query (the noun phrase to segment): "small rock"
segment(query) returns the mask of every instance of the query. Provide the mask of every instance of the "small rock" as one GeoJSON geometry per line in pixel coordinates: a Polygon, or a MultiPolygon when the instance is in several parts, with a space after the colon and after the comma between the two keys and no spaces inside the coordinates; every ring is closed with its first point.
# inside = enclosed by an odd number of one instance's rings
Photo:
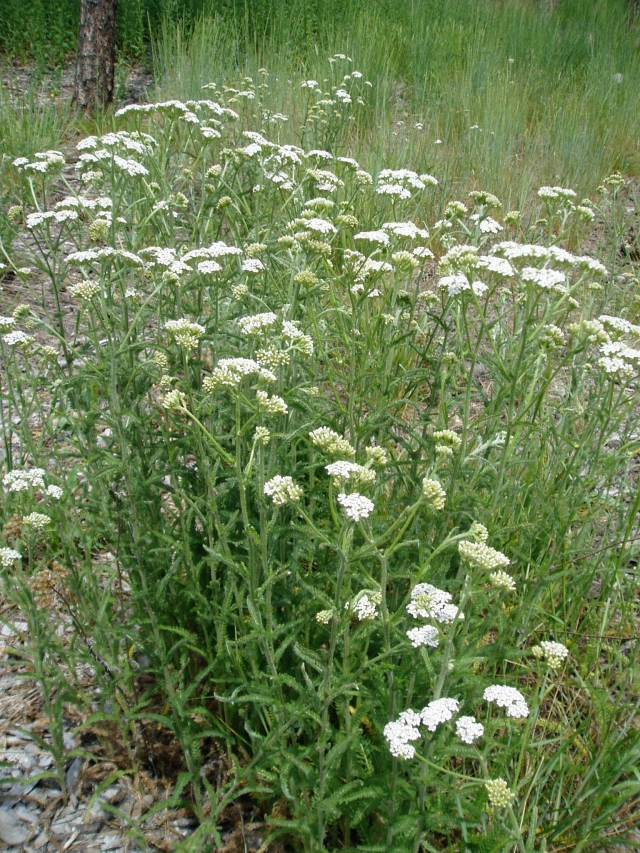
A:
{"type": "Polygon", "coordinates": [[[23,844],[29,834],[28,830],[13,811],[5,808],[0,808],[0,838],[8,845],[16,845],[23,844]]]}

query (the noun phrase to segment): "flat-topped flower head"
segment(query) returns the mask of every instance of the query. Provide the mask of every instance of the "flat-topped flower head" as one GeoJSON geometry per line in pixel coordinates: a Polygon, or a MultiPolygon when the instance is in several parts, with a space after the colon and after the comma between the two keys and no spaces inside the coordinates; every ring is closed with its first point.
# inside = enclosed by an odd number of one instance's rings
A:
{"type": "Polygon", "coordinates": [[[355,522],[368,518],[374,510],[374,503],[368,498],[356,492],[349,495],[344,493],[340,493],[337,498],[338,503],[342,506],[348,518],[355,522]]]}
{"type": "Polygon", "coordinates": [[[428,646],[434,648],[439,647],[439,631],[435,626],[425,625],[424,626],[412,628],[406,632],[406,634],[414,648],[418,648],[422,646],[428,646]]]}
{"type": "Polygon", "coordinates": [[[353,457],[356,451],[347,440],[328,427],[321,427],[309,433],[311,439],[313,444],[331,455],[353,457]]]}
{"type": "Polygon", "coordinates": [[[15,469],[6,473],[3,477],[3,485],[6,491],[11,492],[17,492],[26,491],[31,488],[45,489],[44,479],[45,473],[44,469],[38,468],[32,468],[30,469],[15,469]]]}
{"type": "Polygon", "coordinates": [[[271,382],[276,381],[276,375],[265,367],[253,359],[239,358],[221,359],[211,375],[203,380],[203,388],[207,393],[211,393],[219,386],[233,387],[239,385],[243,378],[252,375],[257,375],[260,379],[271,382]]]}
{"type": "Polygon", "coordinates": [[[39,532],[43,530],[47,525],[51,523],[51,519],[48,515],[36,512],[33,512],[22,518],[22,524],[28,527],[30,527],[39,532]]]}
{"type": "Polygon", "coordinates": [[[483,736],[484,732],[484,726],[476,721],[475,717],[471,716],[460,716],[456,722],[456,734],[464,743],[471,744],[476,740],[483,736]]]}
{"type": "Polygon", "coordinates": [[[408,710],[401,713],[396,721],[390,722],[386,725],[383,731],[384,736],[388,742],[390,752],[392,756],[409,760],[415,756],[415,748],[411,744],[412,741],[420,740],[421,736],[418,726],[420,725],[421,719],[420,715],[409,708],[408,710]]]}
{"type": "Polygon", "coordinates": [[[458,548],[460,555],[472,565],[485,570],[495,571],[497,569],[502,569],[511,564],[509,558],[505,555],[482,542],[466,542],[464,541],[459,543],[458,548]]]}
{"type": "Polygon", "coordinates": [[[253,335],[260,334],[265,330],[276,324],[277,317],[275,313],[271,312],[266,312],[255,315],[252,315],[241,318],[237,321],[243,335],[253,335]]]}
{"type": "Polygon", "coordinates": [[[10,568],[16,561],[21,559],[22,555],[16,550],[6,547],[0,547],[0,565],[4,568],[10,568]]]}
{"type": "Polygon", "coordinates": [[[164,327],[174,338],[177,344],[182,348],[188,350],[192,350],[198,347],[199,340],[205,333],[205,327],[199,324],[183,318],[176,320],[170,320],[165,323],[164,327]]]}
{"type": "Polygon", "coordinates": [[[516,688],[500,685],[495,685],[486,688],[483,694],[483,698],[488,702],[495,702],[498,706],[507,709],[507,716],[517,719],[526,718],[529,714],[529,710],[525,698],[516,688]]]}
{"type": "Polygon", "coordinates": [[[415,585],[411,592],[411,598],[406,610],[415,618],[431,619],[442,624],[448,624],[457,619],[464,619],[464,615],[456,606],[451,603],[452,597],[450,593],[439,589],[428,583],[423,583],[415,585]]]}
{"type": "Polygon", "coordinates": [[[421,722],[429,731],[434,732],[440,724],[447,722],[452,719],[453,715],[457,713],[459,709],[459,702],[451,698],[442,698],[431,702],[420,712],[421,722]]]}

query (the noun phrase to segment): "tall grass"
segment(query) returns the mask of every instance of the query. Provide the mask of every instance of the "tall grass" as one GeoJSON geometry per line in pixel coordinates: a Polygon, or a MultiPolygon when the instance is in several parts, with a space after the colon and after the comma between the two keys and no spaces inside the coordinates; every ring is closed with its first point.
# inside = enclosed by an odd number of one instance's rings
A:
{"type": "Polygon", "coordinates": [[[584,193],[616,167],[635,175],[639,167],[639,120],[640,62],[637,51],[637,31],[629,26],[625,2],[585,3],[565,0],[552,15],[542,12],[539,3],[450,0],[415,0],[411,3],[343,3],[338,14],[331,3],[310,11],[303,3],[273,4],[267,32],[251,29],[251,19],[204,18],[189,33],[172,25],[164,29],[155,47],[154,62],[161,94],[196,98],[202,84],[228,81],[231,72],[253,76],[262,65],[270,72],[274,99],[298,126],[304,113],[304,96],[287,82],[300,73],[321,80],[328,76],[327,56],[345,50],[375,87],[375,109],[354,128],[350,143],[368,164],[412,162],[418,169],[437,169],[449,191],[485,184],[500,192],[508,205],[518,208],[534,185],[566,181],[584,193]],[[425,128],[417,132],[416,121],[425,128]]]}

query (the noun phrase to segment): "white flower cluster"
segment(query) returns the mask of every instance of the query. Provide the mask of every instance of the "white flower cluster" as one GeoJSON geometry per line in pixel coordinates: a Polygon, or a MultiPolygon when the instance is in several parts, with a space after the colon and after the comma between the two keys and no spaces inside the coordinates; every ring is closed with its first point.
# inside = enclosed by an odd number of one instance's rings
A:
{"type": "Polygon", "coordinates": [[[456,618],[464,620],[464,615],[456,606],[451,603],[452,597],[450,593],[439,589],[427,583],[416,584],[411,593],[410,600],[406,610],[415,618],[432,619],[437,622],[444,624],[452,623],[456,618]]]}
{"type": "Polygon", "coordinates": [[[271,312],[266,312],[255,315],[245,316],[237,321],[243,335],[257,335],[262,333],[266,329],[275,324],[277,317],[275,313],[271,312]]]}
{"type": "MultiPolygon", "coordinates": [[[[369,620],[375,618],[378,614],[377,606],[381,600],[381,594],[363,592],[355,599],[352,606],[353,612],[360,621],[369,620]]],[[[348,608],[348,602],[346,606],[348,608]]]]}
{"type": "Polygon", "coordinates": [[[21,554],[15,550],[7,547],[0,547],[0,565],[4,568],[10,568],[14,562],[22,558],[21,554]]]}
{"type": "Polygon", "coordinates": [[[431,732],[436,731],[438,725],[447,722],[452,719],[453,715],[457,713],[459,709],[459,701],[449,698],[442,698],[431,702],[422,710],[420,715],[422,724],[431,732]]]}
{"type": "Polygon", "coordinates": [[[538,197],[545,201],[554,201],[558,200],[567,201],[576,198],[577,194],[574,190],[557,186],[543,186],[538,191],[538,197]]]}
{"type": "Polygon", "coordinates": [[[439,511],[444,509],[446,498],[446,493],[439,481],[425,477],[422,481],[422,495],[432,507],[434,509],[439,511]]]}
{"type": "Polygon", "coordinates": [[[560,668],[569,655],[569,651],[565,645],[554,641],[542,641],[538,646],[534,646],[531,650],[535,657],[544,659],[550,668],[554,670],[560,668]]]}
{"type": "Polygon", "coordinates": [[[370,516],[374,509],[374,503],[368,498],[356,492],[349,495],[344,493],[340,493],[337,498],[338,503],[342,506],[348,518],[357,522],[370,516]]]}
{"type": "Polygon", "coordinates": [[[252,359],[240,358],[220,359],[211,376],[204,379],[203,388],[208,393],[212,393],[217,386],[235,387],[240,384],[244,376],[256,375],[262,380],[274,382],[277,378],[274,373],[252,359]]]}
{"type": "Polygon", "coordinates": [[[501,570],[498,571],[494,572],[489,575],[489,582],[495,588],[509,592],[515,592],[517,588],[513,577],[501,570]]]}
{"type": "Polygon", "coordinates": [[[347,460],[341,460],[325,466],[327,472],[333,479],[335,486],[339,485],[341,481],[349,480],[360,486],[374,486],[376,479],[376,473],[371,469],[347,460]]]}
{"type": "Polygon", "coordinates": [[[429,234],[428,230],[419,227],[409,220],[405,222],[387,222],[382,225],[382,230],[391,234],[397,237],[403,237],[414,241],[418,237],[425,239],[429,239],[429,234]]]}
{"type": "Polygon", "coordinates": [[[484,726],[476,721],[475,717],[471,716],[460,716],[456,722],[456,732],[458,736],[464,743],[471,744],[476,740],[483,736],[484,732],[484,726]]]}
{"type": "Polygon", "coordinates": [[[334,431],[327,427],[320,427],[309,433],[312,443],[327,453],[336,456],[347,456],[351,457],[355,455],[355,450],[347,440],[334,431]]]}
{"type": "Polygon", "coordinates": [[[34,339],[21,330],[16,330],[2,336],[2,341],[9,346],[26,346],[32,343],[34,339]]]}
{"type": "Polygon", "coordinates": [[[205,328],[199,324],[183,318],[176,320],[170,320],[164,323],[164,327],[175,339],[177,344],[184,349],[189,350],[196,349],[198,346],[199,338],[205,334],[205,328]]]}
{"type": "Polygon", "coordinates": [[[376,189],[376,193],[383,195],[395,196],[401,199],[409,199],[412,195],[412,190],[423,190],[428,186],[438,186],[438,181],[432,175],[426,174],[419,175],[415,172],[407,169],[391,170],[393,169],[383,169],[378,176],[378,185],[376,189]]]}
{"type": "Polygon", "coordinates": [[[439,647],[439,631],[435,626],[425,625],[424,626],[413,628],[407,631],[406,634],[414,648],[418,648],[422,646],[428,646],[434,648],[439,647]]]}
{"type": "MultiPolygon", "coordinates": [[[[431,732],[435,732],[438,726],[451,720],[459,710],[459,701],[451,698],[442,698],[431,702],[419,712],[409,709],[401,713],[396,721],[392,721],[385,726],[383,734],[388,742],[390,751],[393,756],[409,760],[415,756],[415,748],[411,742],[419,740],[421,736],[418,726],[423,725],[431,732]]],[[[471,743],[483,735],[484,727],[475,721],[474,717],[460,717],[456,725],[457,734],[465,743],[471,743]]]]}
{"type": "Polygon", "coordinates": [[[510,564],[509,558],[505,555],[482,542],[470,542],[464,541],[459,543],[458,548],[460,555],[471,564],[485,570],[493,571],[504,568],[510,564]]]}
{"type": "Polygon", "coordinates": [[[28,215],[26,219],[26,227],[32,230],[42,225],[46,222],[54,220],[59,223],[78,220],[78,214],[75,210],[67,209],[62,209],[54,211],[36,212],[28,215]]]}
{"type": "Polygon", "coordinates": [[[496,685],[486,688],[483,694],[483,698],[488,702],[494,702],[499,706],[507,709],[507,716],[517,719],[526,718],[529,714],[529,709],[523,695],[516,689],[512,687],[499,685],[496,685]]]}
{"type": "Polygon", "coordinates": [[[470,281],[465,273],[458,271],[442,277],[438,281],[438,286],[440,290],[446,291],[450,297],[454,297],[463,292],[468,291],[472,292],[479,297],[486,293],[488,289],[487,285],[483,282],[479,280],[470,281]]]}
{"type": "Polygon", "coordinates": [[[415,756],[415,749],[410,742],[419,740],[421,736],[418,727],[421,721],[421,715],[409,709],[400,714],[397,720],[386,724],[383,733],[388,742],[390,751],[393,756],[409,760],[415,756]]]}
{"type": "Polygon", "coordinates": [[[296,484],[290,476],[276,475],[264,484],[264,494],[272,498],[274,505],[278,506],[282,506],[290,501],[295,503],[299,501],[303,494],[302,488],[296,484]]]}
{"type": "Polygon", "coordinates": [[[261,273],[265,271],[265,267],[261,260],[257,258],[250,258],[243,261],[242,266],[242,271],[249,274],[256,275],[261,273]]]}
{"type": "Polygon", "coordinates": [[[6,473],[3,477],[3,485],[8,492],[17,492],[26,491],[31,488],[36,488],[45,489],[44,479],[45,473],[44,469],[39,468],[23,469],[15,469],[6,473]]]}
{"type": "Polygon", "coordinates": [[[388,234],[385,230],[380,229],[380,230],[361,232],[355,234],[353,239],[356,241],[361,241],[373,243],[382,246],[388,246],[390,242],[390,238],[388,234]]]}
{"type": "Polygon", "coordinates": [[[531,282],[542,289],[547,290],[554,290],[563,293],[567,291],[566,282],[566,277],[564,273],[558,270],[547,268],[540,269],[532,267],[524,267],[521,274],[523,281],[531,282]]]}
{"type": "Polygon", "coordinates": [[[13,161],[13,166],[20,171],[45,174],[52,171],[60,169],[65,163],[64,155],[60,151],[54,150],[49,150],[44,152],[39,152],[35,154],[35,159],[32,163],[25,157],[19,157],[13,161]]]}
{"type": "Polygon", "coordinates": [[[126,250],[118,249],[108,246],[101,248],[75,252],[68,255],[66,259],[69,264],[81,266],[97,260],[101,260],[107,258],[119,258],[127,261],[135,266],[144,267],[144,261],[138,255],[126,250]]]}
{"type": "Polygon", "coordinates": [[[28,527],[32,527],[35,531],[42,531],[47,525],[51,523],[51,519],[48,515],[36,512],[33,512],[22,518],[22,523],[28,527]]]}
{"type": "Polygon", "coordinates": [[[284,337],[290,341],[293,348],[299,351],[303,354],[309,356],[313,355],[314,350],[314,346],[312,338],[301,331],[293,321],[282,321],[282,333],[284,337]]]}
{"type": "Polygon", "coordinates": [[[285,415],[288,411],[287,403],[279,396],[273,394],[270,398],[266,391],[258,390],[256,393],[257,404],[259,410],[273,415],[285,415]]]}

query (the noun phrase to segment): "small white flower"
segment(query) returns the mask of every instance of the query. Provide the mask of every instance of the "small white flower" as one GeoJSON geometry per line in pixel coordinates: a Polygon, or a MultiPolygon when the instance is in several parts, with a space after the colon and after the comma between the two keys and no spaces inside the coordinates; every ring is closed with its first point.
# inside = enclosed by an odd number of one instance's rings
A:
{"type": "Polygon", "coordinates": [[[516,689],[512,687],[500,685],[496,685],[486,688],[483,694],[483,698],[488,702],[494,702],[499,706],[507,709],[507,716],[517,719],[526,718],[529,714],[529,709],[523,695],[516,689]]]}
{"type": "Polygon", "coordinates": [[[429,646],[435,648],[439,647],[439,633],[438,629],[430,625],[426,625],[419,627],[413,628],[407,631],[406,634],[414,648],[418,648],[422,646],[429,646]]]}
{"type": "Polygon", "coordinates": [[[38,468],[32,468],[23,470],[15,469],[6,473],[3,477],[3,485],[8,492],[19,492],[28,490],[30,488],[36,488],[45,489],[44,479],[45,473],[44,469],[38,468]]]}
{"type": "Polygon", "coordinates": [[[250,258],[243,261],[242,266],[242,270],[247,273],[252,274],[258,274],[262,273],[265,269],[265,267],[261,260],[257,258],[250,258]]]}
{"type": "Polygon", "coordinates": [[[422,723],[431,732],[436,731],[438,725],[447,722],[452,719],[453,715],[459,711],[459,702],[451,698],[443,698],[430,702],[420,713],[422,723]]]}
{"type": "Polygon", "coordinates": [[[46,492],[47,495],[55,500],[60,500],[63,495],[63,489],[56,485],[51,485],[47,487],[46,492]]]}
{"type": "Polygon", "coordinates": [[[10,568],[14,562],[22,558],[21,554],[15,550],[7,547],[0,547],[0,565],[4,568],[10,568]]]}
{"type": "Polygon", "coordinates": [[[476,721],[475,717],[471,716],[460,716],[456,722],[456,733],[461,740],[465,743],[470,744],[484,735],[484,726],[476,721]]]}
{"type": "Polygon", "coordinates": [[[252,335],[259,334],[265,329],[270,327],[275,324],[277,317],[275,313],[269,312],[248,316],[241,318],[237,321],[243,335],[252,335]]]}
{"type": "Polygon", "coordinates": [[[395,757],[399,757],[408,760],[415,756],[415,749],[410,742],[419,740],[421,736],[418,727],[420,723],[420,714],[409,709],[400,714],[398,720],[388,723],[384,728],[383,733],[389,744],[390,753],[395,757]]]}
{"type": "Polygon", "coordinates": [[[370,516],[374,509],[374,503],[368,498],[356,492],[350,495],[340,493],[337,498],[338,503],[342,506],[348,518],[357,522],[370,516]]]}
{"type": "Polygon", "coordinates": [[[381,229],[376,231],[361,232],[355,235],[354,236],[354,240],[360,240],[375,243],[379,245],[385,246],[389,245],[390,241],[389,235],[383,230],[381,229]]]}
{"type": "Polygon", "coordinates": [[[456,606],[451,603],[452,597],[450,593],[439,589],[428,583],[423,583],[415,585],[411,592],[411,599],[406,610],[415,618],[432,619],[437,622],[444,624],[452,623],[456,618],[464,620],[464,615],[456,606]]]}

